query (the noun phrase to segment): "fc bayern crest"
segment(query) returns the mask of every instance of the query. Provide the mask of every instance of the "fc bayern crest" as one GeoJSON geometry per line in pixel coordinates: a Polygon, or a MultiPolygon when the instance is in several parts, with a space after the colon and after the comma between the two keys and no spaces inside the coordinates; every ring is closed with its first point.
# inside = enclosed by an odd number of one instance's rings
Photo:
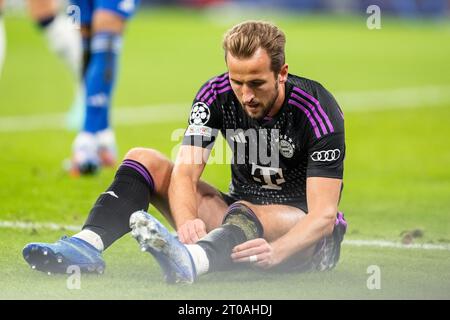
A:
{"type": "Polygon", "coordinates": [[[282,135],[280,138],[279,144],[280,152],[284,158],[292,158],[294,154],[295,150],[295,146],[292,139],[287,137],[286,135],[282,135]]]}
{"type": "Polygon", "coordinates": [[[189,120],[191,125],[197,125],[201,126],[206,124],[210,118],[210,112],[209,108],[205,103],[201,102],[198,102],[193,105],[191,112],[190,118],[189,120]]]}

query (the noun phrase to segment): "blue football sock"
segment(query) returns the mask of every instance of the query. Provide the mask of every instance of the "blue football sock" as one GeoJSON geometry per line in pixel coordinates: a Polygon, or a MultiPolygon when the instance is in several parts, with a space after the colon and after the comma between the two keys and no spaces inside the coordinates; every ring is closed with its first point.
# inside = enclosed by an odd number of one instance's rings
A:
{"type": "Polygon", "coordinates": [[[84,131],[94,133],[109,128],[109,112],[113,87],[115,81],[118,55],[121,49],[122,39],[122,35],[105,32],[95,34],[92,38],[90,48],[91,52],[89,64],[87,68],[85,76],[86,98],[86,113],[84,125],[84,131]]]}

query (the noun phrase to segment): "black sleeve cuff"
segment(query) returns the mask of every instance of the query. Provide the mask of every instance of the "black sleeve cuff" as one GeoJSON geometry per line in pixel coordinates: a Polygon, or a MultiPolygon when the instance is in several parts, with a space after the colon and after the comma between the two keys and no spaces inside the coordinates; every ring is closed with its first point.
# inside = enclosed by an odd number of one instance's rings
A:
{"type": "Polygon", "coordinates": [[[331,178],[342,179],[343,177],[343,170],[338,170],[330,168],[331,169],[323,168],[313,168],[307,170],[307,177],[318,177],[331,178]]]}

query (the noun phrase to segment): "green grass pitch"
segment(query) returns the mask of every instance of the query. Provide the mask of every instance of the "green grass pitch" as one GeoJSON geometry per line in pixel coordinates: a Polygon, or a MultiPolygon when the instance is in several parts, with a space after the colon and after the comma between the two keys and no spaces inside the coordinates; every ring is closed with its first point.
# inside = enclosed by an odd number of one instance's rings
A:
{"type": "MultiPolygon", "coordinates": [[[[21,255],[22,246],[31,241],[52,242],[71,231],[28,230],[0,228],[0,299],[387,299],[450,299],[450,251],[369,247],[343,246],[339,265],[332,272],[305,274],[278,274],[248,271],[207,275],[191,286],[170,286],[165,284],[155,260],[139,251],[137,243],[127,234],[104,254],[108,269],[103,276],[82,275],[80,290],[69,290],[66,285],[67,275],[50,276],[30,270],[21,255]],[[367,268],[372,265],[380,266],[381,289],[369,291],[367,268]]],[[[349,222],[348,239],[400,241],[402,232],[417,229],[423,230],[423,236],[414,242],[450,245],[450,98],[401,109],[395,102],[380,106],[370,96],[354,109],[342,104],[346,120],[347,156],[345,166],[345,186],[341,207],[349,222]]],[[[443,22],[412,22],[384,19],[381,30],[367,30],[364,17],[344,17],[275,16],[271,19],[279,24],[287,34],[287,59],[291,72],[317,80],[338,96],[343,92],[418,88],[414,96],[420,95],[421,88],[437,87],[450,89],[450,24],[443,22]]],[[[140,11],[127,30],[114,103],[113,115],[119,109],[152,105],[186,104],[184,109],[167,110],[167,114],[183,112],[187,118],[191,101],[196,91],[205,80],[225,70],[221,43],[222,33],[236,21],[231,19],[218,23],[220,17],[203,15],[194,11],[140,11]]],[[[0,221],[52,222],[64,225],[81,225],[96,198],[111,182],[115,170],[104,170],[95,178],[72,179],[64,174],[61,163],[69,154],[75,132],[60,129],[4,131],[0,130],[0,221]]],[[[26,17],[6,16],[8,47],[5,65],[0,81],[0,122],[8,117],[43,115],[67,112],[71,103],[74,89],[71,76],[61,62],[47,50],[44,39],[26,17]]],[[[173,130],[184,127],[183,116],[172,121],[159,122],[153,118],[146,123],[116,126],[121,156],[133,146],[153,147],[169,155],[177,142],[169,139],[173,130]]],[[[230,171],[226,165],[209,165],[204,176],[205,180],[225,191],[229,182],[230,171]]],[[[400,99],[408,101],[408,94],[402,93],[400,99]]],[[[159,215],[152,207],[151,213],[159,215]]]]}

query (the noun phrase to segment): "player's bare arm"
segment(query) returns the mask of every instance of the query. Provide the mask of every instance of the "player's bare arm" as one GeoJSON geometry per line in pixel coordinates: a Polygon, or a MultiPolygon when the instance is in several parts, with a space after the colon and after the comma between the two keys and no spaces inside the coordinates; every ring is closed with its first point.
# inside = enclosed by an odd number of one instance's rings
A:
{"type": "Polygon", "coordinates": [[[297,224],[285,235],[274,242],[273,246],[279,261],[282,261],[293,254],[309,247],[322,238],[330,235],[333,231],[336,219],[336,215],[341,188],[342,180],[338,179],[316,177],[312,177],[307,179],[307,195],[309,210],[308,215],[297,224]]]}
{"type": "Polygon", "coordinates": [[[169,188],[169,201],[172,214],[176,225],[179,238],[181,242],[188,244],[197,242],[202,237],[206,234],[206,228],[205,224],[198,216],[198,206],[196,196],[198,182],[203,171],[210,152],[208,149],[194,146],[181,146],[172,173],[169,188]]]}

